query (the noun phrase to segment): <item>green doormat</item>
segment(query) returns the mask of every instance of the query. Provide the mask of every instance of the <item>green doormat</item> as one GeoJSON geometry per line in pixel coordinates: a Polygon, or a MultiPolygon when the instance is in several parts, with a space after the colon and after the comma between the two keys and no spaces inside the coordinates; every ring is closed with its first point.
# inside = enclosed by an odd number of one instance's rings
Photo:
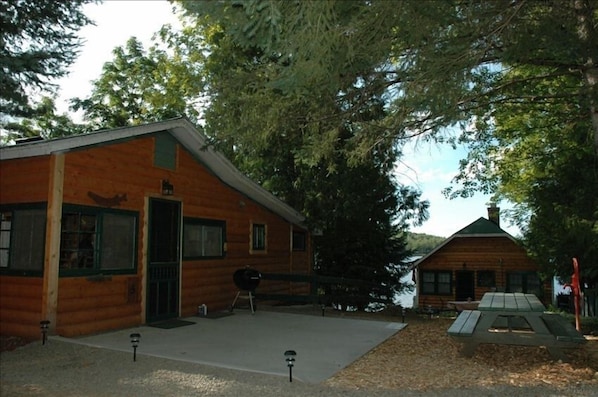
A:
{"type": "Polygon", "coordinates": [[[167,320],[155,323],[149,324],[149,326],[164,329],[171,329],[189,325],[196,324],[195,322],[188,321],[184,320],[174,319],[169,319],[171,320],[167,320]]]}

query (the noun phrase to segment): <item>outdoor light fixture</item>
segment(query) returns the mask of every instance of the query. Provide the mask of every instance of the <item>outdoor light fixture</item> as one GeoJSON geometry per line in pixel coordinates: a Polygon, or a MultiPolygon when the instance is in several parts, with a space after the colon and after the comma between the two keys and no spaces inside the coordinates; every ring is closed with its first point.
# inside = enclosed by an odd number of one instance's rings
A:
{"type": "Polygon", "coordinates": [[[170,196],[174,194],[174,189],[173,185],[168,181],[170,180],[162,180],[162,195],[170,196]]]}
{"type": "Polygon", "coordinates": [[[406,310],[403,306],[401,313],[402,315],[402,323],[404,323],[405,322],[406,310]]]}
{"type": "Polygon", "coordinates": [[[286,350],[284,354],[287,365],[289,368],[289,381],[292,382],[292,369],[294,365],[296,353],[294,350],[286,350]]]}
{"type": "Polygon", "coordinates": [[[133,358],[135,362],[136,360],[136,351],[139,344],[140,338],[140,334],[138,333],[131,333],[130,336],[131,343],[134,351],[134,355],[133,358]]]}
{"type": "Polygon", "coordinates": [[[47,334],[50,322],[51,321],[45,320],[41,321],[40,322],[40,326],[42,334],[42,345],[45,345],[47,338],[47,334]]]}

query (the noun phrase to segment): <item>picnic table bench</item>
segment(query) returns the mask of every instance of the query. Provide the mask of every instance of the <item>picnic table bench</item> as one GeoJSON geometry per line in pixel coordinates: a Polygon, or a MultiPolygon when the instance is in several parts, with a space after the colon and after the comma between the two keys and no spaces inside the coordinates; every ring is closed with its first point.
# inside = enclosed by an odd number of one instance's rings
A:
{"type": "Polygon", "coordinates": [[[544,346],[555,359],[566,360],[563,349],[576,348],[587,341],[566,319],[559,315],[545,312],[545,308],[535,295],[518,293],[486,293],[478,306],[478,310],[463,310],[447,331],[448,335],[463,343],[462,355],[471,356],[479,344],[500,344],[530,346],[544,346]]]}

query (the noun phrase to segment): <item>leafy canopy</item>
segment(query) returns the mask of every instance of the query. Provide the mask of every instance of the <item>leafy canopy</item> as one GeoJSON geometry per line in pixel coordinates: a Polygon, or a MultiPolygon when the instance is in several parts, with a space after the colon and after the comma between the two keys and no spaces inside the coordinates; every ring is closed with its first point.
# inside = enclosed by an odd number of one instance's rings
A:
{"type": "MultiPolygon", "coordinates": [[[[301,123],[302,139],[314,165],[342,150],[351,159],[367,159],[375,151],[382,153],[403,139],[415,136],[438,142],[460,142],[470,145],[470,156],[464,160],[455,181],[460,187],[447,189],[448,196],[469,196],[479,191],[515,201],[517,220],[523,224],[530,252],[542,261],[548,273],[566,271],[573,252],[586,252],[582,266],[588,276],[598,268],[594,253],[597,217],[595,194],[598,145],[598,66],[598,10],[596,1],[571,0],[523,1],[319,1],[245,0],[214,2],[181,1],[189,13],[217,21],[229,42],[244,50],[255,50],[252,74],[245,75],[244,84],[251,87],[242,102],[258,101],[272,91],[279,91],[296,103],[317,103],[315,97],[331,99],[337,106],[311,108],[306,119],[289,119],[301,123]],[[336,145],[345,125],[341,120],[350,121],[354,133],[342,148],[336,145]],[[359,115],[367,114],[376,100],[383,104],[384,116],[360,119],[359,115]],[[573,183],[569,178],[574,165],[583,183],[573,183]],[[553,210],[558,208],[560,216],[550,218],[553,210]]],[[[276,123],[265,122],[259,132],[264,137],[277,137],[281,132],[276,123]]],[[[271,102],[267,114],[283,113],[287,101],[271,102]]]]}
{"type": "Polygon", "coordinates": [[[131,37],[124,46],[116,47],[113,51],[114,59],[105,63],[100,77],[93,81],[93,91],[88,98],[74,98],[71,102],[73,110],[83,110],[88,129],[112,128],[178,117],[184,115],[193,121],[198,122],[204,105],[203,90],[204,85],[202,76],[203,58],[201,47],[196,47],[202,43],[201,36],[192,42],[183,34],[176,34],[168,24],[160,30],[155,44],[146,51],[136,37],[131,37]]]}

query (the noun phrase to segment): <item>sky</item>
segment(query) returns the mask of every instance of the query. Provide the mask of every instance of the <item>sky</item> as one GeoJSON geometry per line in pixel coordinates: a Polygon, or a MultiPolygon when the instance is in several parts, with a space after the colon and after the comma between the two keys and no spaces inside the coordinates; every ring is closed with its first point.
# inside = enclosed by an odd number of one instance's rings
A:
{"type": "MultiPolygon", "coordinates": [[[[172,11],[173,6],[165,0],[106,0],[101,4],[89,4],[84,6],[84,12],[95,22],[95,26],[87,26],[79,32],[85,43],[77,60],[69,69],[69,75],[58,82],[60,90],[56,105],[59,113],[68,112],[68,99],[75,97],[84,98],[91,93],[91,81],[99,77],[104,63],[113,59],[112,50],[117,46],[123,46],[131,36],[135,36],[148,47],[152,36],[165,24],[171,24],[176,27],[181,25],[172,11]]],[[[437,146],[433,144],[409,145],[405,153],[403,163],[397,165],[397,176],[400,182],[416,187],[422,191],[422,199],[430,201],[430,219],[421,226],[412,228],[411,232],[424,233],[444,237],[448,237],[481,217],[487,217],[487,207],[490,197],[479,194],[471,198],[449,200],[442,195],[442,190],[450,185],[451,179],[457,174],[459,162],[466,154],[463,149],[454,150],[448,146],[437,146]]],[[[502,218],[500,227],[514,236],[520,235],[518,229],[502,218]]],[[[73,115],[76,120],[78,115],[73,115]]]]}

